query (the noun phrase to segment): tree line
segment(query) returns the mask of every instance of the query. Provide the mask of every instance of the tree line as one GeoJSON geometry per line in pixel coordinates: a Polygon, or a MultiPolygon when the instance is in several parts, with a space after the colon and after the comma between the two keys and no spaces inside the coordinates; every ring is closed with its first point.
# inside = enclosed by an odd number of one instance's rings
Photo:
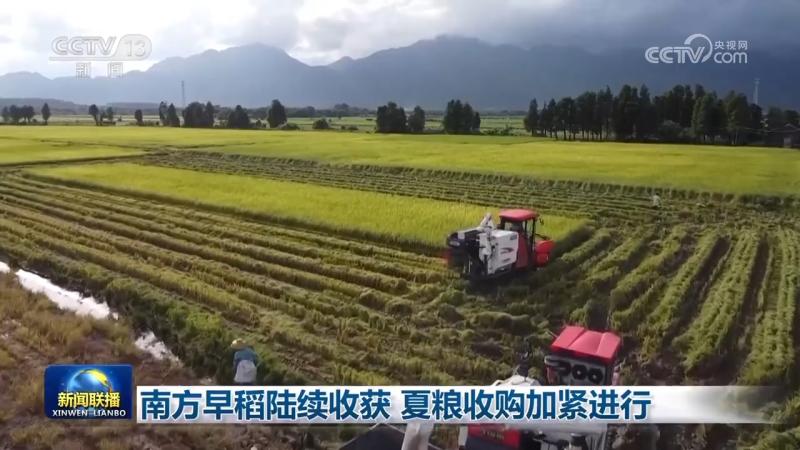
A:
{"type": "MultiPolygon", "coordinates": [[[[739,145],[761,140],[788,124],[800,128],[800,114],[795,110],[770,107],[765,114],[759,106],[748,101],[746,95],[732,91],[722,97],[700,85],[677,85],[660,95],[652,96],[646,84],[637,87],[626,84],[615,94],[607,87],[597,91],[586,91],[576,97],[564,97],[557,101],[552,99],[540,108],[536,99],[532,99],[523,120],[523,127],[533,135],[548,136],[558,139],[724,143],[739,145]]],[[[264,127],[294,129],[299,127],[288,122],[288,117],[317,117],[321,113],[339,117],[356,114],[363,115],[369,110],[340,103],[331,109],[287,108],[276,98],[269,106],[248,110],[239,105],[233,108],[215,106],[211,103],[191,102],[179,114],[174,104],[161,101],[158,107],[158,124],[171,127],[208,128],[216,126],[243,129],[264,127]]],[[[375,131],[382,133],[420,133],[425,131],[426,112],[418,105],[407,115],[404,108],[391,101],[375,110],[375,131]]],[[[442,115],[442,130],[451,134],[480,133],[481,116],[470,104],[459,99],[448,101],[442,115]]],[[[24,124],[34,123],[35,109],[29,105],[10,105],[2,109],[3,123],[24,124]]],[[[99,108],[93,103],[87,111],[97,125],[114,124],[115,113],[112,107],[99,108]]],[[[311,126],[317,130],[330,129],[330,123],[324,115],[311,126]]],[[[157,123],[145,123],[142,109],[136,109],[133,115],[137,125],[153,125],[157,123]]],[[[46,125],[52,114],[46,102],[41,108],[41,117],[46,125]]]]}
{"type": "MultiPolygon", "coordinates": [[[[17,124],[23,123],[28,124],[35,122],[34,118],[36,114],[33,106],[27,105],[18,106],[15,104],[10,105],[2,108],[1,116],[4,123],[17,124]]],[[[44,103],[40,112],[42,118],[45,125],[47,124],[51,115],[50,106],[46,103],[44,103]]]]}
{"type": "MultiPolygon", "coordinates": [[[[88,113],[93,119],[96,125],[102,125],[106,124],[115,125],[115,112],[113,108],[109,106],[104,109],[98,108],[95,104],[91,104],[88,110],[88,113]]],[[[121,117],[117,117],[117,121],[121,121],[121,117]]]]}
{"type": "MultiPolygon", "coordinates": [[[[241,129],[262,128],[262,118],[270,128],[285,127],[295,129],[288,123],[289,111],[300,112],[300,117],[314,117],[317,112],[313,107],[287,109],[279,100],[275,99],[268,108],[256,108],[250,111],[237,104],[234,108],[217,108],[210,101],[203,104],[199,102],[192,102],[183,109],[180,115],[173,103],[160,102],[157,111],[159,124],[166,127],[213,128],[218,121],[222,127],[241,129]],[[254,124],[251,115],[257,120],[254,124]]],[[[393,102],[376,108],[376,131],[384,133],[420,133],[424,131],[426,122],[425,111],[417,105],[407,117],[404,109],[393,102]]],[[[474,133],[480,130],[480,114],[471,107],[469,103],[463,103],[459,100],[451,100],[447,105],[443,121],[444,130],[449,133],[474,133]]],[[[31,121],[35,114],[31,106],[17,107],[13,105],[3,109],[3,121],[16,124],[23,120],[27,123],[31,121]]],[[[110,106],[103,109],[92,103],[88,109],[88,115],[92,117],[96,125],[115,124],[114,119],[121,120],[110,106]]],[[[342,103],[329,110],[339,117],[367,110],[342,103]]],[[[331,129],[330,122],[323,117],[313,122],[312,128],[318,130],[331,129]]],[[[142,109],[135,109],[134,118],[137,126],[154,125],[156,123],[145,123],[142,109]]],[[[49,106],[45,103],[42,109],[42,116],[46,123],[50,116],[49,106]]]]}
{"type": "MultiPolygon", "coordinates": [[[[174,127],[201,128],[212,128],[219,122],[225,128],[248,129],[255,127],[261,128],[260,118],[256,123],[252,122],[249,111],[238,104],[234,108],[216,107],[209,101],[204,104],[196,101],[192,102],[183,109],[180,116],[174,104],[161,101],[157,110],[159,118],[158,122],[161,126],[174,127]]],[[[271,128],[275,128],[287,123],[287,115],[285,107],[277,100],[273,100],[265,115],[265,119],[271,128]]],[[[145,125],[141,108],[134,111],[134,119],[138,125],[145,125]]],[[[93,110],[90,106],[90,116],[93,110]]]]}
{"type": "Polygon", "coordinates": [[[376,125],[376,131],[382,133],[401,133],[412,132],[417,133],[423,131],[425,123],[425,113],[420,106],[416,106],[412,112],[407,118],[405,109],[390,101],[385,105],[380,106],[377,108],[375,121],[376,125]]]}
{"type": "MultiPolygon", "coordinates": [[[[363,116],[375,114],[375,110],[366,108],[352,106],[345,103],[339,103],[330,108],[316,108],[312,106],[296,107],[285,107],[286,116],[289,118],[318,118],[335,117],[339,118],[353,116],[363,116]]],[[[271,106],[265,106],[249,109],[253,118],[264,120],[267,118],[271,106]]]]}
{"type": "Polygon", "coordinates": [[[576,97],[565,97],[556,102],[553,98],[540,109],[536,99],[531,100],[528,111],[523,120],[524,128],[533,135],[545,135],[559,139],[620,140],[683,142],[688,141],[739,145],[762,139],[766,133],[780,128],[788,123],[798,127],[798,111],[770,108],[765,116],[760,106],[749,102],[744,94],[731,91],[724,97],[719,97],[715,91],[708,91],[701,85],[677,85],[663,94],[651,98],[650,92],[645,84],[638,88],[625,84],[615,96],[608,87],[597,92],[587,91],[576,97]]]}
{"type": "MultiPolygon", "coordinates": [[[[421,133],[425,130],[426,118],[426,113],[420,106],[416,106],[407,118],[404,108],[400,107],[394,102],[390,102],[377,108],[376,115],[376,132],[383,133],[421,133]]],[[[447,103],[442,120],[442,126],[445,132],[453,134],[466,134],[479,132],[481,121],[480,114],[472,108],[470,104],[454,98],[447,103]]]]}

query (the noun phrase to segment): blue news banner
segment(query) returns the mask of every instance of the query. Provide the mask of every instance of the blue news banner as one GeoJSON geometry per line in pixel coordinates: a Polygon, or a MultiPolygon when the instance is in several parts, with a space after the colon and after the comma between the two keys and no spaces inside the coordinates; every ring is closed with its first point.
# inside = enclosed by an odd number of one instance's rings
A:
{"type": "Polygon", "coordinates": [[[368,387],[364,386],[218,387],[205,386],[185,387],[139,387],[137,394],[137,421],[146,423],[225,422],[263,422],[280,424],[315,423],[403,423],[416,420],[446,423],[486,423],[551,420],[643,421],[647,419],[651,398],[649,391],[611,388],[591,389],[581,387],[556,389],[540,387],[533,388],[398,386],[368,387]]]}
{"type": "Polygon", "coordinates": [[[275,424],[404,423],[418,421],[459,424],[476,423],[573,422],[628,423],[766,423],[766,417],[751,410],[741,401],[743,397],[751,398],[758,388],[726,386],[476,386],[138,386],[137,391],[137,422],[144,423],[269,423],[275,424]]]}
{"type": "Polygon", "coordinates": [[[135,419],[140,423],[271,423],[275,424],[404,423],[419,421],[457,424],[480,423],[574,422],[623,423],[767,423],[767,417],[750,406],[752,398],[769,398],[764,388],[727,386],[137,386],[133,399],[133,368],[129,365],[88,364],[84,365],[50,365],[44,372],[44,405],[47,416],[54,419],[135,419]]]}

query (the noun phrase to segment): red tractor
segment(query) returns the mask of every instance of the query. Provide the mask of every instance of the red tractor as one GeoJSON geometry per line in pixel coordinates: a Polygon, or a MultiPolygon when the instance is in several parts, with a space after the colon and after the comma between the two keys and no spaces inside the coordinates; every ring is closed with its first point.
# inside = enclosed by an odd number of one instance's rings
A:
{"type": "Polygon", "coordinates": [[[525,209],[512,209],[499,212],[500,223],[496,228],[489,212],[477,227],[461,230],[451,233],[447,240],[449,265],[460,272],[462,277],[472,280],[477,280],[494,277],[517,271],[532,270],[547,264],[555,242],[544,236],[536,234],[536,223],[540,220],[537,212],[525,209]]]}

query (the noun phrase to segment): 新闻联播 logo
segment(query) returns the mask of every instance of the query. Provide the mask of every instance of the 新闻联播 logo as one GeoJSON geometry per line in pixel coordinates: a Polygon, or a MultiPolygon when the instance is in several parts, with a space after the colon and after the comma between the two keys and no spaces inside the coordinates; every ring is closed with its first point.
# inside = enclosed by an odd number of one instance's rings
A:
{"type": "Polygon", "coordinates": [[[44,399],[47,416],[51,418],[90,419],[127,419],[132,416],[132,367],[128,365],[50,365],[45,371],[45,395],[44,399]]]}

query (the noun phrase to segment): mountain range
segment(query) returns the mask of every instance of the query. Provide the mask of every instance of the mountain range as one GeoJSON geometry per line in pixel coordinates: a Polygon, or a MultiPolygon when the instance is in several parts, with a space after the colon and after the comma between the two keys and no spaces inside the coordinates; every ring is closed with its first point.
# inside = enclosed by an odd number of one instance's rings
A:
{"type": "Polygon", "coordinates": [[[647,84],[653,94],[658,94],[677,84],[700,84],[723,95],[729,90],[744,92],[752,100],[755,77],[760,79],[759,103],[763,106],[798,108],[800,104],[800,58],[798,53],[778,55],[749,50],[747,64],[717,64],[712,61],[698,64],[652,64],[645,60],[644,49],[620,49],[597,53],[574,47],[540,46],[525,48],[509,45],[495,45],[471,38],[442,36],[403,47],[382,50],[363,58],[343,58],[328,65],[312,66],[293,58],[281,49],[262,44],[238,46],[219,51],[209,50],[192,56],[168,58],[155,64],[145,71],[132,71],[119,78],[96,77],[91,79],[64,77],[50,79],[37,73],[17,72],[0,76],[0,97],[27,98],[54,98],[79,103],[157,102],[164,100],[180,105],[181,99],[180,81],[185,81],[186,100],[210,101],[222,105],[265,106],[275,97],[288,106],[330,107],[338,102],[371,108],[392,100],[405,107],[421,106],[441,110],[450,98],[461,98],[482,110],[525,109],[530,99],[536,97],[541,105],[547,100],[610,86],[616,92],[622,84],[647,84]]]}

